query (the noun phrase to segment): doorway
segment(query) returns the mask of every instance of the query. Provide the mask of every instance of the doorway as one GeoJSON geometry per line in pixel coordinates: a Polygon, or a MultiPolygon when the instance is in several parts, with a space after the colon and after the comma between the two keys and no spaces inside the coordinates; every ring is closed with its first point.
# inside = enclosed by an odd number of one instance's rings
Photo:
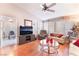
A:
{"type": "Polygon", "coordinates": [[[11,45],[17,44],[17,23],[16,19],[11,17],[5,16],[0,16],[0,46],[3,47],[11,45]]]}

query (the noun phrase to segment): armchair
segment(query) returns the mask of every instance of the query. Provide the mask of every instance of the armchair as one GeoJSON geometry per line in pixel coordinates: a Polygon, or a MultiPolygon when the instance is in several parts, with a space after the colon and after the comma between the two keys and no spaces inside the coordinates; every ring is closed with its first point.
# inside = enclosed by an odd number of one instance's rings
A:
{"type": "Polygon", "coordinates": [[[40,30],[40,34],[38,34],[38,39],[40,40],[45,39],[48,35],[46,30],[40,30]]]}

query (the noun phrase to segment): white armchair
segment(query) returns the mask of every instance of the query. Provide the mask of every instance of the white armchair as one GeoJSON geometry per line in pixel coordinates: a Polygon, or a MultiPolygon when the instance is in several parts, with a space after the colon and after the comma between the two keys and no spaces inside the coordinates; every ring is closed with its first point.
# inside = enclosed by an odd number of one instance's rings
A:
{"type": "Polygon", "coordinates": [[[75,46],[72,42],[70,45],[69,51],[69,55],[72,56],[79,56],[79,47],[75,46]]]}

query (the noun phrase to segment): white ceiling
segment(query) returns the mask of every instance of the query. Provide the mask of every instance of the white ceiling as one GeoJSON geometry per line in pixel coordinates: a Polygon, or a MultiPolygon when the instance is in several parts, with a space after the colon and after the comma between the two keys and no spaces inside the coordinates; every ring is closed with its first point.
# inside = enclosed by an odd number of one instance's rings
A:
{"type": "MultiPolygon", "coordinates": [[[[79,14],[79,4],[74,4],[62,3],[58,3],[53,7],[50,8],[56,11],[54,13],[52,12],[45,11],[47,12],[42,11],[41,5],[43,4],[41,3],[15,3],[17,4],[14,4],[22,9],[26,10],[24,11],[30,13],[32,15],[33,15],[38,18],[42,20],[46,20],[52,18],[53,18],[65,15],[78,14],[79,14]]],[[[49,4],[48,3],[48,5],[49,5],[49,4]]]]}

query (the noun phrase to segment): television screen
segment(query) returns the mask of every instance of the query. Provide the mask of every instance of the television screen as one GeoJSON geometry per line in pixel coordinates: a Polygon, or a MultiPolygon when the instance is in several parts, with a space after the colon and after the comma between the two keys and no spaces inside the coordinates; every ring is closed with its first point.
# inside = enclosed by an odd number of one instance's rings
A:
{"type": "Polygon", "coordinates": [[[20,26],[20,35],[24,35],[31,34],[33,33],[32,26],[20,26]]]}

